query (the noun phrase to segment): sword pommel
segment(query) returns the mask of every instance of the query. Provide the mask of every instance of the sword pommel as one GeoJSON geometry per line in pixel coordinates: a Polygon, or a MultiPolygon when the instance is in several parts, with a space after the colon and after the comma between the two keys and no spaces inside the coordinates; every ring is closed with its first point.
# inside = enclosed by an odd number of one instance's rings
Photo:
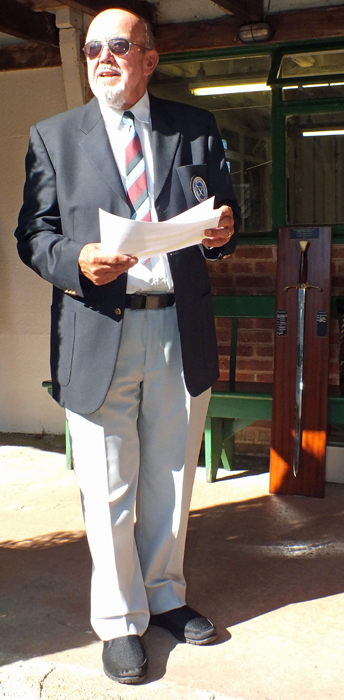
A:
{"type": "Polygon", "coordinates": [[[307,256],[307,252],[309,245],[309,241],[300,241],[301,255],[300,259],[299,276],[299,284],[307,284],[308,273],[307,256]]]}

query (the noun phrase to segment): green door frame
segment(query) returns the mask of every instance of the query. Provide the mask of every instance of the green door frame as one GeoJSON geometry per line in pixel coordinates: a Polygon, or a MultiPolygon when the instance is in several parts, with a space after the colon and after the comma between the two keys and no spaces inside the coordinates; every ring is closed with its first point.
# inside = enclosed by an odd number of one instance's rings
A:
{"type": "MultiPolygon", "coordinates": [[[[286,165],[286,121],[289,116],[344,112],[344,97],[288,101],[283,101],[283,86],[300,85],[310,80],[314,84],[318,83],[343,81],[344,74],[332,74],[309,77],[305,76],[294,78],[281,78],[279,74],[283,56],[295,52],[295,46],[290,51],[290,47],[279,47],[273,52],[270,72],[268,82],[272,89],[272,111],[271,115],[272,125],[272,218],[273,232],[277,232],[279,227],[286,226],[286,202],[287,188],[286,165]]],[[[343,41],[325,42],[318,43],[316,50],[322,51],[338,49],[343,49],[343,41]]],[[[339,243],[344,241],[344,223],[332,226],[334,241],[339,243]]],[[[314,53],[315,49],[314,45],[306,45],[300,53],[314,53]]]]}
{"type": "MultiPolygon", "coordinates": [[[[330,99],[332,98],[284,102],[281,87],[272,87],[272,211],[273,231],[277,232],[279,227],[286,226],[286,195],[287,189],[286,166],[286,119],[290,116],[326,113],[330,114],[344,112],[344,98],[330,99]]],[[[344,222],[333,226],[334,243],[344,243],[344,222]]]]}

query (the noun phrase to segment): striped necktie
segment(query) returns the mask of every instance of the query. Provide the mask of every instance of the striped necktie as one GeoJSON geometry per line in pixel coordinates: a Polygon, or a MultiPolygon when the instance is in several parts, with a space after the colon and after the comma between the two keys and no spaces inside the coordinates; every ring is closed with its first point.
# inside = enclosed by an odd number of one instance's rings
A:
{"type": "Polygon", "coordinates": [[[143,221],[151,221],[150,203],[148,193],[145,163],[139,137],[136,131],[134,116],[130,111],[124,111],[122,118],[123,123],[129,127],[126,134],[125,159],[126,184],[128,200],[131,207],[131,218],[143,221]]]}

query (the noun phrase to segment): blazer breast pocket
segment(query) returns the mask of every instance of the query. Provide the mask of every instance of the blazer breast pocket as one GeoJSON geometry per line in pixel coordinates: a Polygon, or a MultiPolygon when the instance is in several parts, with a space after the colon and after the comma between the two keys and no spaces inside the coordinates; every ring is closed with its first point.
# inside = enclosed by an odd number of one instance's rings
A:
{"type": "Polygon", "coordinates": [[[206,164],[190,164],[186,165],[180,166],[177,169],[178,176],[189,208],[195,206],[208,198],[207,175],[207,168],[206,164]]]}

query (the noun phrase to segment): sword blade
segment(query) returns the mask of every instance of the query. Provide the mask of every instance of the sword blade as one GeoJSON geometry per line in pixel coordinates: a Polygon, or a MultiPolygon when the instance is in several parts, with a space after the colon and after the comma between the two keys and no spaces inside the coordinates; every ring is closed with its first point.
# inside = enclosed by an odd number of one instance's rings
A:
{"type": "Polygon", "coordinates": [[[294,442],[293,465],[293,470],[294,476],[297,476],[299,469],[301,445],[302,441],[302,429],[301,425],[302,407],[303,385],[304,342],[305,314],[306,288],[299,286],[297,299],[298,309],[297,342],[297,358],[296,377],[295,400],[295,433],[294,442]]]}
{"type": "Polygon", "coordinates": [[[314,285],[309,285],[307,280],[308,274],[307,251],[310,244],[308,240],[299,241],[301,250],[299,273],[299,283],[285,287],[285,291],[296,287],[298,291],[297,302],[298,321],[297,328],[297,358],[296,377],[295,400],[295,430],[294,441],[293,464],[293,472],[295,477],[298,475],[300,460],[300,455],[302,444],[302,409],[303,387],[304,342],[305,318],[306,291],[310,289],[315,289],[321,292],[321,288],[314,285]]]}

